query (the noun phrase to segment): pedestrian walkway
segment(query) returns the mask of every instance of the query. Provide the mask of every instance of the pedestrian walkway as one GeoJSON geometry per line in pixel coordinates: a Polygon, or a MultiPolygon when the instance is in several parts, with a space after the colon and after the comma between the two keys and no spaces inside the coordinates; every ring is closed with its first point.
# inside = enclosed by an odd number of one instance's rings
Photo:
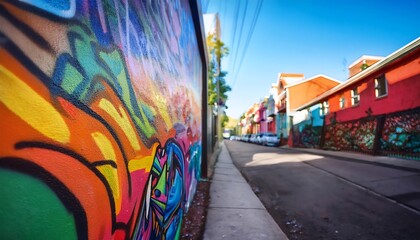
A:
{"type": "Polygon", "coordinates": [[[210,190],[210,203],[208,209],[204,235],[204,240],[218,240],[222,239],[237,240],[257,239],[262,240],[277,240],[288,239],[280,228],[267,211],[244,178],[232,162],[230,155],[224,144],[221,144],[221,151],[215,166],[214,173],[211,180],[212,182],[210,190]]]}

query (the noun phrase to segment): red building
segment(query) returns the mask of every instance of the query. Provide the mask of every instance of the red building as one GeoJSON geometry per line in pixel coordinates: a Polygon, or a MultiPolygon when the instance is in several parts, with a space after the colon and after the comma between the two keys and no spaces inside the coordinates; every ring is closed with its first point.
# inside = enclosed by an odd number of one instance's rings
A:
{"type": "Polygon", "coordinates": [[[298,110],[303,110],[316,105],[320,106],[325,118],[326,129],[324,142],[321,147],[339,150],[346,149],[376,153],[380,151],[384,153],[397,152],[409,152],[415,155],[420,153],[420,100],[420,37],[385,58],[375,58],[370,66],[366,60],[361,58],[350,66],[350,78],[345,82],[335,87],[306,104],[302,105],[298,110]]]}

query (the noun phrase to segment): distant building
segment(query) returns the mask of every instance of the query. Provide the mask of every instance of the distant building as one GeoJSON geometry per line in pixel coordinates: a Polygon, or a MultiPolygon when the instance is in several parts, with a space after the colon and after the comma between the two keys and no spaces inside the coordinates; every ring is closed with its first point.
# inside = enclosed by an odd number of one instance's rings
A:
{"type": "Polygon", "coordinates": [[[277,92],[278,92],[276,105],[277,109],[276,121],[276,132],[281,139],[284,141],[288,138],[293,119],[296,113],[297,108],[303,104],[315,98],[330,89],[340,84],[340,82],[325,75],[317,75],[311,78],[305,79],[303,74],[280,73],[278,77],[277,86],[277,92]]]}
{"type": "Polygon", "coordinates": [[[210,14],[203,14],[204,27],[206,35],[206,36],[210,34],[215,34],[217,38],[221,39],[221,34],[220,21],[219,14],[217,13],[212,13],[210,14]]]}

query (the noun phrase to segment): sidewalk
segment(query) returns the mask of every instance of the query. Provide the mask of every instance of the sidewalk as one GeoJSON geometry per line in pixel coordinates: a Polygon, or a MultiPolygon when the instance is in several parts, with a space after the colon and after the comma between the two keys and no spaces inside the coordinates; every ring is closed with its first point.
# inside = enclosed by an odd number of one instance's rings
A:
{"type": "Polygon", "coordinates": [[[277,240],[288,239],[280,228],[267,211],[241,174],[233,164],[230,156],[224,144],[221,144],[221,151],[215,166],[214,173],[211,180],[212,182],[210,190],[210,203],[208,210],[204,234],[204,240],[217,240],[224,239],[235,240],[258,239],[277,240]]]}

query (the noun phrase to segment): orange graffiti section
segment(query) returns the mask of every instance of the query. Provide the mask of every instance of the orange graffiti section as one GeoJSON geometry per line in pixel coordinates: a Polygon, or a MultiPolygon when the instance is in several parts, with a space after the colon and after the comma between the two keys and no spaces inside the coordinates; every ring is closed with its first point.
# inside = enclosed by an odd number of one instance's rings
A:
{"type": "Polygon", "coordinates": [[[135,133],[133,124],[127,117],[127,112],[112,91],[105,91],[108,95],[97,96],[89,107],[100,114],[109,126],[108,128],[100,121],[80,109],[64,98],[53,96],[30,72],[3,49],[0,49],[0,58],[9,60],[2,61],[0,67],[0,111],[2,118],[0,156],[12,156],[30,160],[42,167],[59,179],[79,200],[88,217],[89,239],[104,238],[111,238],[115,224],[127,225],[132,218],[137,218],[131,215],[137,212],[141,199],[153,161],[156,147],[146,148],[135,133]],[[109,128],[113,129],[114,133],[110,133],[109,128]]]}

